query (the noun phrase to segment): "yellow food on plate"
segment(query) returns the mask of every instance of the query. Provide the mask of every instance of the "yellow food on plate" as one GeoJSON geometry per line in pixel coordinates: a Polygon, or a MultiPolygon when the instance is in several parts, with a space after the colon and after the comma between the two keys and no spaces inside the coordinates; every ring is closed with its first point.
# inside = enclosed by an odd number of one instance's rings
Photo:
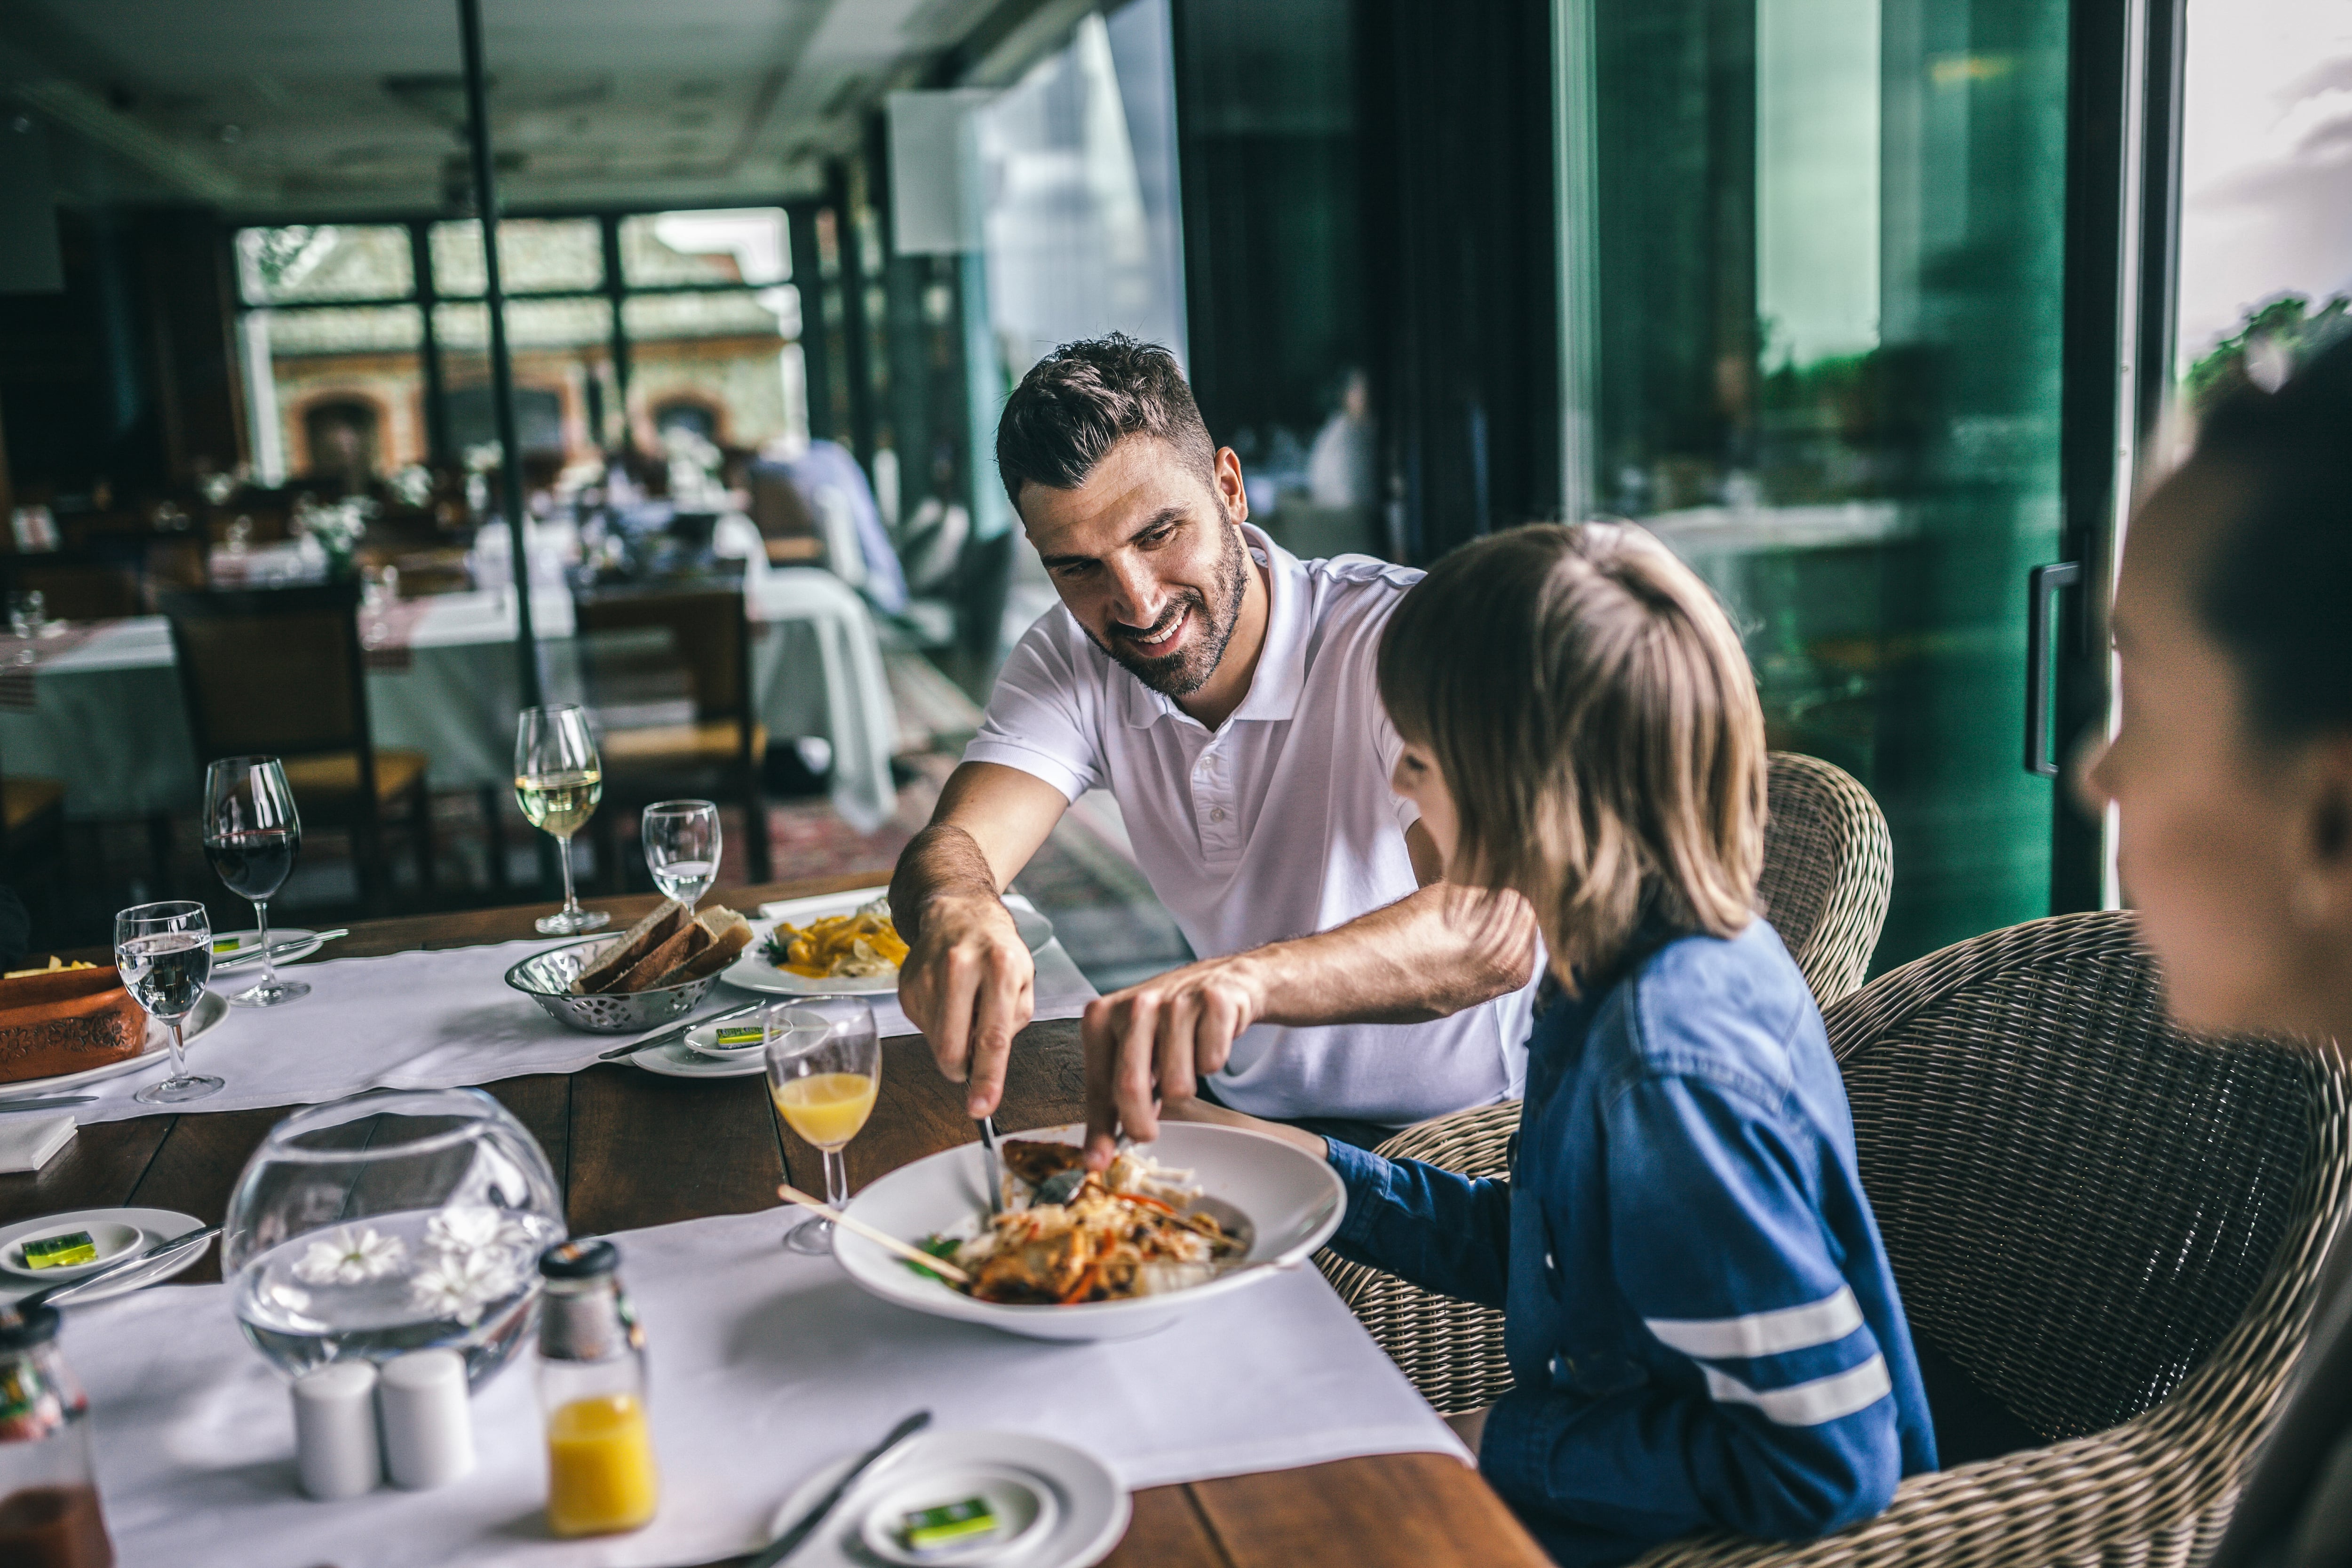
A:
{"type": "Polygon", "coordinates": [[[6,972],[0,979],[16,979],[64,972],[87,970],[96,967],[88,962],[79,961],[69,964],[64,963],[53,955],[45,968],[30,968],[6,972]]]}
{"type": "Polygon", "coordinates": [[[810,978],[872,978],[894,974],[908,952],[908,943],[900,938],[889,915],[866,909],[851,914],[820,919],[803,928],[780,922],[767,943],[766,954],[777,967],[810,978]]]}

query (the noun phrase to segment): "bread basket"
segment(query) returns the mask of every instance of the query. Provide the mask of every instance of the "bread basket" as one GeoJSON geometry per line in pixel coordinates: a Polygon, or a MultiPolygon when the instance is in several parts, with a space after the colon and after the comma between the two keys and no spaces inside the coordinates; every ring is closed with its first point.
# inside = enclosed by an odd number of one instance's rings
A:
{"type": "Polygon", "coordinates": [[[599,937],[541,952],[513,965],[503,977],[510,987],[532,998],[550,1016],[570,1027],[593,1033],[623,1034],[651,1029],[689,1014],[716,982],[716,973],[677,984],[623,994],[575,994],[569,990],[572,983],[610,939],[599,937]]]}

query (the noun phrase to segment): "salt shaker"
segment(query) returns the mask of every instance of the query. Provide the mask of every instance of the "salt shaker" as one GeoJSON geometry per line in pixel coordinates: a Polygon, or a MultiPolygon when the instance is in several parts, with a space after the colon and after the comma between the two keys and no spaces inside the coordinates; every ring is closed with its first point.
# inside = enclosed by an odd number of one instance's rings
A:
{"type": "Polygon", "coordinates": [[[323,1365],[298,1379],[292,1387],[299,1472],[303,1489],[314,1500],[337,1500],[373,1491],[383,1478],[375,1404],[378,1373],[373,1364],[363,1361],[344,1361],[323,1365]]]}
{"type": "Polygon", "coordinates": [[[378,1393],[386,1471],[394,1486],[422,1490],[454,1480],[468,1472],[475,1463],[466,1364],[457,1352],[425,1349],[395,1358],[380,1368],[378,1393]]]}

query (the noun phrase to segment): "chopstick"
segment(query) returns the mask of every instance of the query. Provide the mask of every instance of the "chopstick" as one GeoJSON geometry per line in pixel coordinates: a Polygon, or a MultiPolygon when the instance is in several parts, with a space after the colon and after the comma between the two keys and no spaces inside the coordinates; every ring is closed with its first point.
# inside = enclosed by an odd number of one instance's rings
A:
{"type": "Polygon", "coordinates": [[[779,1186],[779,1196],[806,1208],[840,1227],[868,1239],[903,1259],[931,1271],[956,1283],[971,1285],[973,1277],[955,1264],[904,1242],[845,1214],[786,1184],[779,1186]]]}

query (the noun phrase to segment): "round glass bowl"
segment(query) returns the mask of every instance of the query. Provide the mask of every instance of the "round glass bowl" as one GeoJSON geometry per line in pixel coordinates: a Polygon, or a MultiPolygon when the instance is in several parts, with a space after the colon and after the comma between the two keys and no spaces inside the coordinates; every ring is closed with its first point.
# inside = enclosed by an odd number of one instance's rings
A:
{"type": "Polygon", "coordinates": [[[523,1125],[488,1094],[467,1089],[365,1093],[300,1110],[274,1128],[247,1163],[230,1200],[222,1241],[222,1264],[242,1331],[262,1354],[290,1377],[341,1358],[382,1361],[421,1348],[449,1348],[463,1353],[472,1385],[478,1386],[509,1363],[525,1337],[539,1287],[537,1255],[567,1235],[561,1199],[546,1156],[523,1125]]]}

